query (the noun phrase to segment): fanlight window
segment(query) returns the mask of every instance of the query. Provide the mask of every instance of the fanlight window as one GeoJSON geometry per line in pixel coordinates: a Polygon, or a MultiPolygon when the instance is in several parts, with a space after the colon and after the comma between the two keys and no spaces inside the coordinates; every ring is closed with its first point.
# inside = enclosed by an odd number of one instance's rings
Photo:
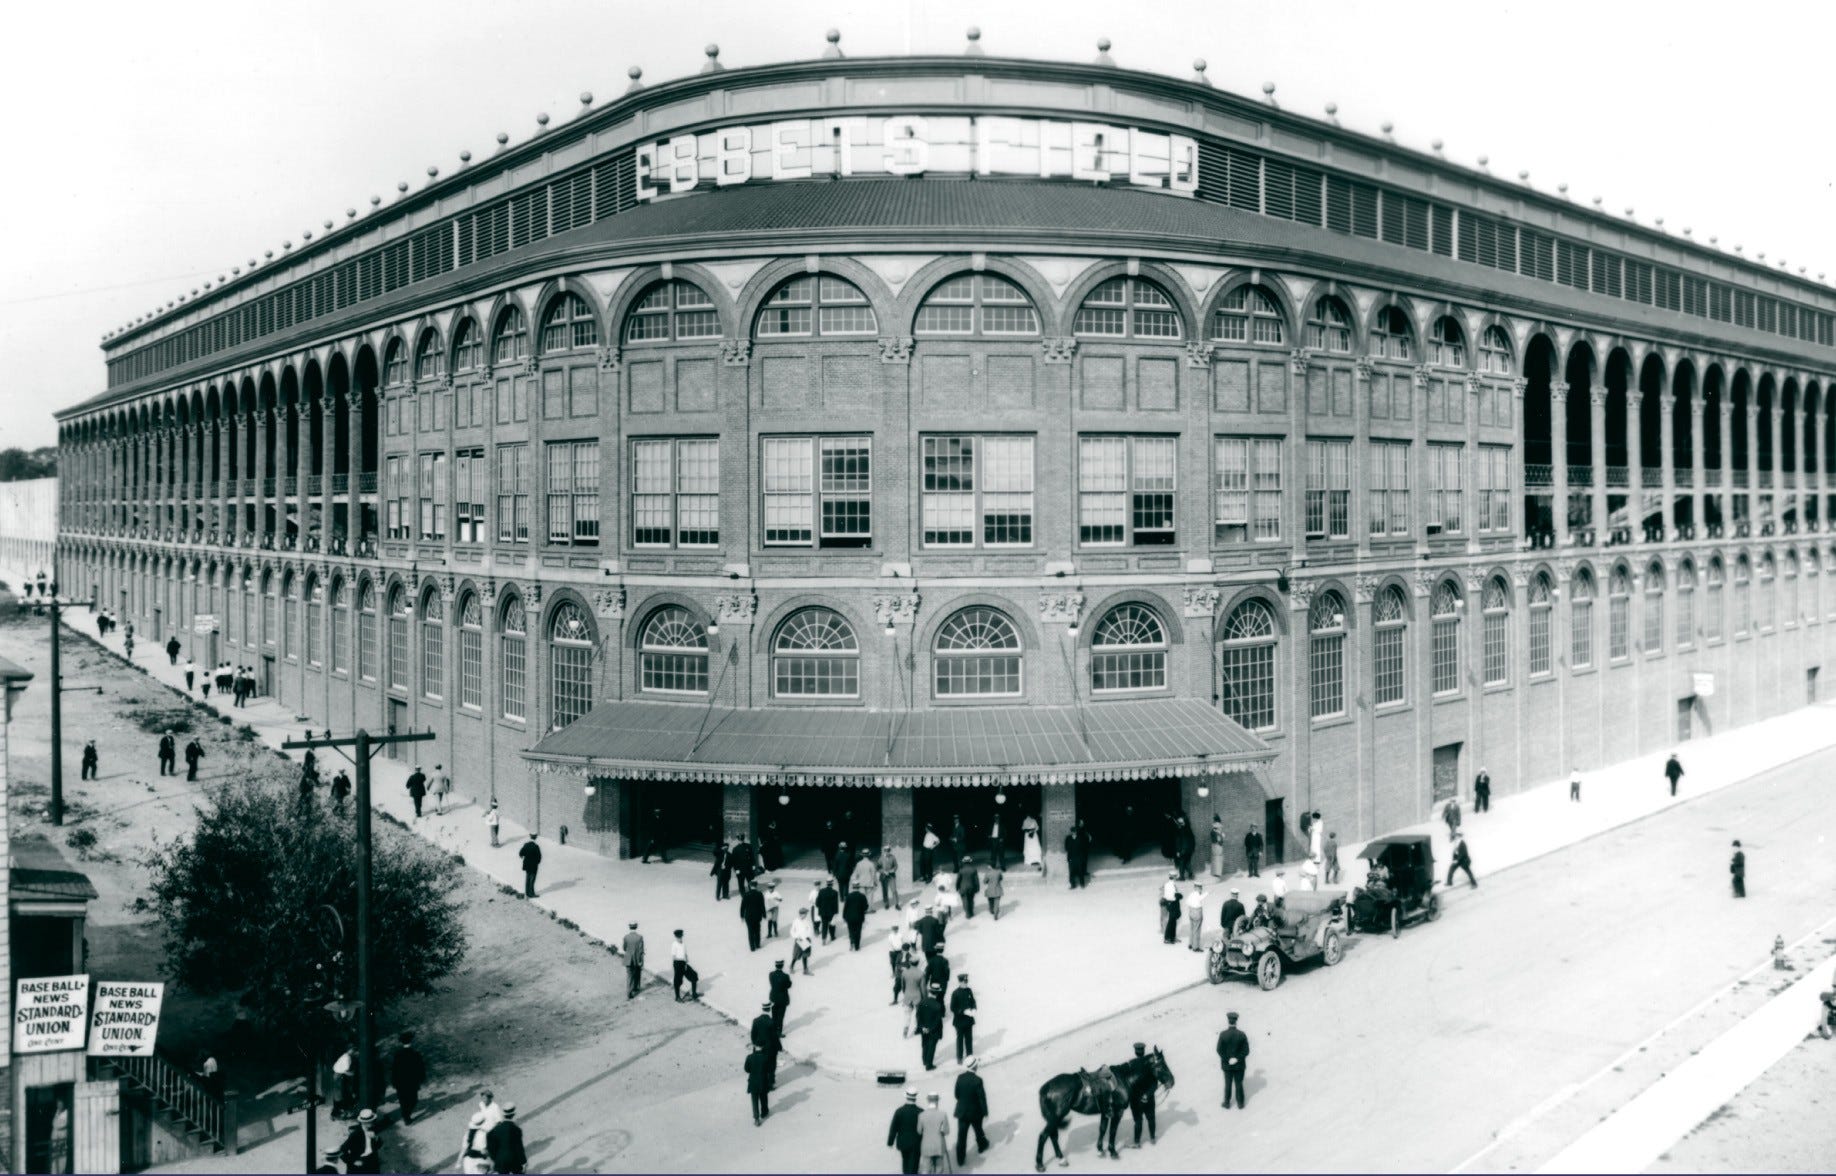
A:
{"type": "Polygon", "coordinates": [[[1114,278],[1100,283],[1087,295],[1075,316],[1073,330],[1078,336],[1177,340],[1182,337],[1181,319],[1175,303],[1161,288],[1140,278],[1114,278]]]}
{"type": "Polygon", "coordinates": [[[551,660],[551,730],[565,727],[586,714],[592,707],[591,667],[593,651],[593,629],[581,608],[570,602],[563,602],[555,611],[551,622],[549,651],[551,660]]]}
{"type": "Polygon", "coordinates": [[[874,335],[877,331],[877,319],[865,294],[846,280],[827,275],[794,278],[778,287],[761,308],[756,320],[756,335],[761,338],[874,335]]]}
{"type": "Polygon", "coordinates": [[[1136,604],[1124,604],[1108,612],[1095,628],[1092,638],[1091,671],[1092,691],[1097,693],[1155,690],[1166,687],[1167,638],[1159,618],[1150,608],[1136,604]]]}
{"type": "Polygon", "coordinates": [[[1451,316],[1442,316],[1434,322],[1431,344],[1431,361],[1439,366],[1464,367],[1466,363],[1464,334],[1458,323],[1451,316]]]}
{"type": "Polygon", "coordinates": [[[541,343],[543,354],[595,346],[598,342],[597,323],[591,309],[583,299],[573,293],[564,293],[551,301],[542,319],[541,343]]]}
{"type": "Polygon", "coordinates": [[[1495,325],[1487,328],[1482,335],[1480,349],[1482,370],[1490,374],[1511,374],[1513,367],[1513,352],[1510,338],[1502,328],[1495,325]]]}
{"type": "Polygon", "coordinates": [[[483,364],[483,349],[481,337],[475,320],[465,317],[455,330],[455,339],[453,351],[453,366],[455,373],[475,370],[483,364]]]}
{"type": "Polygon", "coordinates": [[[1413,332],[1407,315],[1398,307],[1392,305],[1384,308],[1378,312],[1372,329],[1371,353],[1380,357],[1399,360],[1410,360],[1412,352],[1413,332]]]}
{"type": "Polygon", "coordinates": [[[386,350],[383,374],[383,385],[394,386],[405,384],[408,379],[408,364],[406,348],[398,337],[390,341],[386,350]]]}
{"type": "Polygon", "coordinates": [[[852,698],[859,697],[859,651],[855,634],[845,619],[829,609],[815,608],[796,612],[780,626],[772,650],[774,693],[782,697],[829,697],[852,698]]]}
{"type": "Polygon", "coordinates": [[[1405,697],[1404,655],[1406,640],[1406,605],[1401,589],[1391,584],[1376,597],[1374,610],[1375,648],[1374,684],[1377,705],[1403,702],[1405,697]]]}
{"type": "Polygon", "coordinates": [[[1309,610],[1310,647],[1309,664],[1310,716],[1316,720],[1344,713],[1344,640],[1346,631],[1343,599],[1336,592],[1326,591],[1316,596],[1309,610]]]}
{"type": "Polygon", "coordinates": [[[948,279],[933,288],[920,308],[915,322],[914,333],[918,335],[951,335],[1036,336],[1040,330],[1038,316],[1027,295],[1017,286],[1003,278],[990,274],[965,274],[948,279]]]}
{"type": "Polygon", "coordinates": [[[1220,664],[1220,704],[1226,714],[1249,730],[1269,730],[1275,727],[1274,689],[1275,623],[1266,604],[1251,599],[1239,605],[1227,618],[1221,635],[1220,664]]]}
{"type": "Polygon", "coordinates": [[[1278,303],[1264,287],[1256,285],[1244,285],[1236,288],[1224,297],[1213,319],[1213,339],[1226,342],[1252,342],[1256,344],[1280,346],[1285,342],[1284,318],[1278,303]]]}
{"type": "Polygon", "coordinates": [[[983,696],[1018,696],[1022,691],[1020,640],[1009,618],[992,608],[974,607],[953,614],[941,627],[934,645],[934,693],[940,697],[983,696]]]}
{"type": "Polygon", "coordinates": [[[1308,344],[1316,350],[1338,353],[1349,353],[1352,348],[1352,324],[1350,315],[1343,303],[1336,297],[1328,296],[1317,301],[1308,322],[1308,344]]]}
{"type": "Polygon", "coordinates": [[[708,690],[708,638],[705,628],[686,609],[679,606],[668,606],[652,614],[640,635],[640,681],[644,690],[663,693],[706,694],[708,690]]]}
{"type": "Polygon", "coordinates": [[[491,346],[493,365],[500,365],[526,359],[528,354],[528,338],[526,322],[520,308],[508,307],[498,318],[491,346]]]}
{"type": "Polygon", "coordinates": [[[697,286],[681,280],[656,282],[647,288],[627,316],[624,338],[627,343],[706,339],[720,337],[720,322],[712,298],[697,286]]]}
{"type": "Polygon", "coordinates": [[[416,381],[436,379],[444,375],[445,365],[445,358],[438,333],[432,330],[424,331],[418,345],[414,365],[414,373],[416,381]]]}

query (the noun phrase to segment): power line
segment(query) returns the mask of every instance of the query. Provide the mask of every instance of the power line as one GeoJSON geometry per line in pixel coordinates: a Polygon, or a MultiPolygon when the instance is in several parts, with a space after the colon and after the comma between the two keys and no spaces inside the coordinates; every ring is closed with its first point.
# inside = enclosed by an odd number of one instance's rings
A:
{"type": "Polygon", "coordinates": [[[108,286],[94,287],[49,294],[35,295],[23,298],[0,300],[0,306],[9,306],[60,299],[84,295],[138,288],[146,285],[181,282],[208,274],[209,270],[108,286]]]}

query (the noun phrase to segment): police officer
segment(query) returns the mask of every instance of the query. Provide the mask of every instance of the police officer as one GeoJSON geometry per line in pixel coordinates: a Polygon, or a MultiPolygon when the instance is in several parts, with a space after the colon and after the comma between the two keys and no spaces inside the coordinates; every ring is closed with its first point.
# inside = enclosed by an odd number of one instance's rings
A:
{"type": "MultiPolygon", "coordinates": [[[[1140,1148],[1142,1125],[1145,1118],[1150,1144],[1156,1143],[1155,1096],[1158,1084],[1145,1083],[1130,1091],[1129,1107],[1133,1122],[1133,1140],[1129,1146],[1133,1148],[1140,1148]]],[[[1146,1059],[1146,1045],[1137,1041],[1133,1046],[1135,1059],[1146,1059]]]]}

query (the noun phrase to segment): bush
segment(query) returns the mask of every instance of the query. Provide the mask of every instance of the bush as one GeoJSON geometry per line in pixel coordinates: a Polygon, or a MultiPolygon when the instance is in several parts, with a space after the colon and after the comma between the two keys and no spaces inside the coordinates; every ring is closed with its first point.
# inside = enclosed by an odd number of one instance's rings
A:
{"type": "Polygon", "coordinates": [[[165,707],[150,706],[131,709],[123,715],[143,732],[159,734],[171,731],[177,734],[190,733],[193,729],[194,716],[190,707],[165,707]]]}

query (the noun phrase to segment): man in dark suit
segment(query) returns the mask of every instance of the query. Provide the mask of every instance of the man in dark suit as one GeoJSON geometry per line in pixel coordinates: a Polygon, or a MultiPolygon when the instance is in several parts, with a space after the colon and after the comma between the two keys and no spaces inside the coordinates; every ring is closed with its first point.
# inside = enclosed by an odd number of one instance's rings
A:
{"type": "Polygon", "coordinates": [[[537,833],[530,832],[525,843],[519,849],[519,857],[525,877],[524,897],[532,899],[536,896],[536,880],[543,853],[537,842],[537,833]]]}
{"type": "Polygon", "coordinates": [[[755,951],[759,950],[761,943],[761,930],[766,914],[766,903],[763,893],[751,885],[743,883],[739,909],[741,917],[746,925],[750,950],[755,951]]]}
{"type": "Polygon", "coordinates": [[[160,739],[158,743],[158,752],[159,772],[161,776],[175,774],[176,748],[175,738],[171,731],[167,731],[160,739]]]}
{"type": "Polygon", "coordinates": [[[187,743],[184,754],[188,767],[187,782],[196,782],[198,765],[205,753],[199,741],[195,738],[187,743]]]}
{"type": "Polygon", "coordinates": [[[771,1083],[770,1067],[771,1063],[764,1051],[755,1048],[748,1055],[744,1064],[754,1126],[760,1126],[764,1118],[769,1116],[768,1096],[771,1083]]]}
{"type": "Polygon", "coordinates": [[[842,839],[826,864],[838,887],[847,887],[853,869],[854,861],[849,849],[849,843],[842,839]]]}
{"type": "Polygon", "coordinates": [[[761,1013],[751,1022],[750,1037],[752,1046],[765,1054],[768,1073],[767,1089],[775,1088],[775,1074],[779,1051],[781,1046],[773,1013],[774,1005],[769,1000],[761,1005],[761,1013]]]}
{"type": "Polygon", "coordinates": [[[917,1105],[918,1093],[916,1087],[907,1087],[904,1093],[905,1103],[893,1113],[886,1146],[898,1148],[902,1161],[902,1173],[913,1174],[918,1172],[921,1143],[919,1124],[921,1112],[917,1105]]]}
{"type": "Polygon", "coordinates": [[[944,1007],[937,990],[934,988],[918,1002],[916,1020],[921,1042],[922,1060],[926,1071],[935,1070],[935,1053],[943,1031],[944,1021],[944,1007]]]}
{"type": "Polygon", "coordinates": [[[989,1111],[984,1082],[977,1072],[979,1059],[971,1055],[964,1063],[965,1069],[957,1078],[954,1089],[954,1113],[957,1120],[956,1159],[959,1168],[966,1164],[966,1145],[969,1132],[974,1131],[978,1155],[984,1153],[988,1145],[983,1125],[989,1111]]]}
{"type": "Polygon", "coordinates": [[[397,1094],[404,1124],[410,1124],[426,1077],[425,1061],[413,1044],[416,1035],[411,1031],[404,1031],[399,1036],[399,1046],[391,1060],[391,1079],[397,1094]]]}
{"type": "Polygon", "coordinates": [[[948,957],[939,952],[927,957],[925,965],[925,980],[926,990],[936,993],[941,1003],[951,975],[948,957]]]}
{"type": "Polygon", "coordinates": [[[1220,909],[1219,924],[1227,940],[1237,919],[1246,913],[1244,905],[1240,900],[1238,889],[1234,888],[1229,891],[1229,897],[1220,909]]]}
{"type": "Polygon", "coordinates": [[[717,901],[730,898],[731,879],[733,868],[729,847],[723,838],[716,846],[713,852],[713,859],[710,874],[716,878],[715,897],[717,901]]]}
{"type": "Polygon", "coordinates": [[[1238,1014],[1232,1011],[1227,1013],[1228,1027],[1219,1036],[1216,1047],[1224,1077],[1224,1094],[1222,1104],[1223,1108],[1230,1108],[1233,1090],[1240,1110],[1245,1108],[1243,1081],[1250,1048],[1248,1038],[1238,1027],[1238,1014]]]}
{"type": "Polygon", "coordinates": [[[1088,884],[1088,860],[1091,844],[1091,838],[1080,818],[1064,840],[1070,887],[1074,889],[1088,884]]]}
{"type": "Polygon", "coordinates": [[[1482,765],[1474,782],[1474,813],[1489,811],[1490,803],[1491,781],[1488,773],[1482,765]]]}
{"type": "Polygon", "coordinates": [[[927,956],[933,955],[940,951],[945,941],[943,925],[934,913],[928,912],[913,924],[923,951],[927,956]]]}
{"type": "Polygon", "coordinates": [[[978,869],[973,859],[965,858],[958,872],[957,890],[963,901],[965,918],[973,918],[976,898],[981,889],[981,881],[978,869]]]}
{"type": "Polygon", "coordinates": [[[1244,837],[1244,845],[1247,861],[1247,872],[1249,876],[1259,876],[1259,867],[1265,842],[1263,836],[1253,824],[1244,837]]]}
{"type": "MultiPolygon", "coordinates": [[[[1129,1090],[1129,1104],[1133,1125],[1133,1138],[1129,1148],[1140,1148],[1142,1126],[1145,1119],[1150,1144],[1157,1144],[1155,1096],[1157,1091],[1156,1084],[1148,1083],[1129,1090]]],[[[1137,1041],[1134,1045],[1134,1057],[1143,1060],[1146,1056],[1146,1045],[1137,1041]]]]}
{"type": "Polygon", "coordinates": [[[516,1108],[514,1103],[505,1102],[502,1106],[503,1119],[490,1129],[486,1137],[486,1147],[492,1162],[493,1171],[500,1173],[524,1173],[527,1161],[521,1126],[515,1122],[516,1108]]]}
{"type": "Polygon", "coordinates": [[[729,850],[728,864],[737,875],[742,886],[749,884],[757,872],[755,868],[757,854],[746,836],[743,832],[729,850]]]}
{"type": "Polygon", "coordinates": [[[1674,750],[1670,755],[1664,769],[1664,773],[1669,783],[1670,795],[1674,797],[1677,793],[1677,787],[1680,780],[1685,773],[1677,754],[1674,750]]]}
{"type": "Polygon", "coordinates": [[[785,971],[783,960],[777,960],[768,978],[770,997],[768,1002],[773,1022],[775,1038],[780,1044],[785,1034],[784,1023],[793,983],[789,973],[785,971]]]}
{"type": "Polygon", "coordinates": [[[867,894],[859,885],[854,885],[848,894],[843,905],[843,921],[847,929],[851,952],[860,950],[862,934],[870,903],[867,894]]]}
{"type": "Polygon", "coordinates": [[[1745,856],[1739,840],[1733,840],[1734,851],[1730,865],[1731,880],[1734,898],[1745,898],[1745,856]]]}
{"type": "Polygon", "coordinates": [[[1477,884],[1471,869],[1470,855],[1464,838],[1457,835],[1451,856],[1446,885],[1451,886],[1456,872],[1464,870],[1472,887],[1476,888],[1477,884]]]}
{"type": "Polygon", "coordinates": [[[973,991],[968,985],[969,977],[967,973],[957,975],[957,987],[950,997],[949,1006],[955,1038],[956,1059],[959,1064],[974,1054],[974,1032],[977,1004],[973,991]]]}

